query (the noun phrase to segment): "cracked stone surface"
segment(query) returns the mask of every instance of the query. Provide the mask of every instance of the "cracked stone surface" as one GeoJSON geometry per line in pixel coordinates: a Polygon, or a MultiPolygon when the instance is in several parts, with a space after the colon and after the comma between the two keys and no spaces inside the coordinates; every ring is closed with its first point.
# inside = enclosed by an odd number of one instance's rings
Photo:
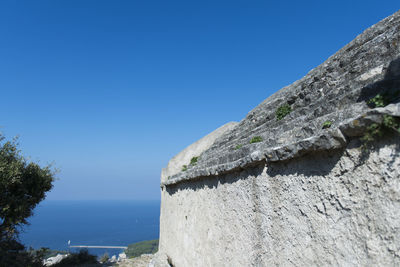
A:
{"type": "Polygon", "coordinates": [[[160,243],[158,252],[151,262],[151,266],[393,266],[400,266],[400,142],[399,133],[392,129],[375,139],[368,151],[363,148],[360,138],[372,123],[381,124],[385,116],[400,117],[400,75],[400,11],[368,29],[318,67],[312,70],[303,78],[277,92],[254,109],[237,125],[214,140],[211,146],[202,152],[196,166],[162,179],[161,185],[160,243]],[[367,101],[378,94],[392,95],[388,106],[375,108],[367,101]],[[288,103],[293,111],[281,120],[276,119],[276,109],[288,103]],[[250,144],[250,139],[259,135],[263,141],[250,144]],[[332,122],[329,128],[322,128],[325,121],[332,122]]]}

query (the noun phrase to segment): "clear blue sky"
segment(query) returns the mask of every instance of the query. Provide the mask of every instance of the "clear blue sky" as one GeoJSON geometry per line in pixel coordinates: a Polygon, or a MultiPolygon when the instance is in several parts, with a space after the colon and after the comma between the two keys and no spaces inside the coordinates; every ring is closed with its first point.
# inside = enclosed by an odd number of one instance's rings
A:
{"type": "Polygon", "coordinates": [[[9,138],[20,134],[20,147],[25,155],[44,164],[54,161],[56,167],[60,169],[55,187],[47,199],[159,199],[159,179],[161,168],[167,165],[168,160],[185,147],[228,121],[239,121],[254,107],[274,92],[302,77],[311,69],[317,66],[367,28],[400,8],[399,1],[248,1],[163,1],[82,0],[34,1],[5,0],[0,2],[0,53],[1,131],[9,138]]]}

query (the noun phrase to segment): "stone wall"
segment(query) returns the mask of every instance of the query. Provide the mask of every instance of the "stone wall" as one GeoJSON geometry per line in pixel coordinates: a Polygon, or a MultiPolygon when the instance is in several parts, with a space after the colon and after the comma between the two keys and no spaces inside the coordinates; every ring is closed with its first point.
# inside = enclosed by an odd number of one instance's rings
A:
{"type": "Polygon", "coordinates": [[[202,152],[196,165],[167,177],[163,176],[161,184],[162,194],[160,225],[160,244],[159,251],[152,264],[156,266],[206,266],[343,265],[347,266],[370,265],[400,265],[400,177],[399,134],[395,128],[400,126],[400,11],[367,30],[321,65],[311,71],[303,78],[277,92],[251,111],[241,122],[212,141],[206,150],[202,152]],[[290,105],[291,113],[279,120],[276,114],[277,108],[290,105]],[[376,106],[368,101],[379,94],[384,98],[384,107],[376,106]],[[366,133],[371,134],[373,140],[366,142],[366,133]],[[260,142],[250,142],[256,136],[260,142]],[[328,127],[323,127],[325,122],[330,122],[328,127]]]}
{"type": "Polygon", "coordinates": [[[167,255],[174,266],[325,266],[329,265],[342,266],[400,266],[400,144],[398,136],[386,136],[385,140],[378,142],[374,151],[363,158],[363,154],[355,140],[345,150],[322,152],[305,156],[296,160],[251,166],[244,170],[219,176],[218,179],[207,178],[184,182],[166,188],[162,193],[162,199],[160,243],[160,253],[167,255]]]}

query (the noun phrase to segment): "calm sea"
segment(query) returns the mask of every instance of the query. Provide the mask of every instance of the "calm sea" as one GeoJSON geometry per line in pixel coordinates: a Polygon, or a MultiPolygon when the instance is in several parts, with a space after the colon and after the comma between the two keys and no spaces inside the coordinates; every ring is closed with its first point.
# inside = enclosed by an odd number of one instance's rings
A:
{"type": "MultiPolygon", "coordinates": [[[[56,250],[68,250],[67,242],[70,240],[72,245],[93,245],[124,246],[140,241],[147,240],[158,239],[159,233],[159,224],[160,206],[159,201],[43,201],[34,211],[34,216],[30,218],[30,225],[25,227],[20,235],[20,239],[27,247],[31,246],[34,248],[46,247],[56,250]]],[[[98,255],[102,255],[107,251],[110,255],[114,255],[122,251],[121,250],[109,249],[89,249],[89,252],[98,255]]]]}

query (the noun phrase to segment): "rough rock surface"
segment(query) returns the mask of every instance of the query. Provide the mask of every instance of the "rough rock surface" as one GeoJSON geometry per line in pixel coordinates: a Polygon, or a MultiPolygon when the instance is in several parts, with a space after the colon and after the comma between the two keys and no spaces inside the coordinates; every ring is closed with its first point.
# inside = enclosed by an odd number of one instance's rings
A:
{"type": "Polygon", "coordinates": [[[240,172],[221,175],[217,179],[207,178],[188,181],[167,187],[162,196],[161,238],[159,250],[170,258],[174,266],[366,266],[400,266],[400,144],[398,136],[388,136],[376,144],[376,149],[364,158],[358,144],[353,140],[345,150],[337,150],[310,154],[295,160],[256,165],[240,172]]]}
{"type": "Polygon", "coordinates": [[[399,133],[389,128],[382,134],[376,134],[368,150],[359,139],[371,130],[371,125],[383,125],[388,118],[400,120],[400,11],[370,28],[318,67],[309,72],[305,77],[271,96],[249,113],[238,125],[215,140],[212,146],[201,154],[197,165],[161,181],[162,190],[159,251],[152,261],[150,266],[331,266],[400,266],[400,142],[399,133]],[[378,94],[389,96],[390,100],[385,107],[373,107],[367,101],[378,94]],[[276,110],[283,105],[290,105],[292,112],[281,120],[277,119],[276,110]],[[249,142],[256,136],[263,140],[255,143],[249,142]],[[322,127],[327,120],[331,122],[330,127],[322,127]]]}
{"type": "Polygon", "coordinates": [[[267,99],[254,109],[232,130],[223,135],[206,151],[202,153],[196,166],[190,168],[186,171],[171,176],[167,181],[163,180],[162,184],[172,184],[180,181],[199,177],[212,176],[242,168],[261,160],[274,161],[297,157],[309,152],[328,149],[324,143],[317,140],[330,140],[332,148],[343,147],[347,144],[340,135],[337,141],[337,130],[344,121],[358,117],[370,109],[365,101],[381,92],[392,92],[400,87],[400,11],[370,28],[300,80],[282,89],[267,99]],[[276,113],[277,108],[285,104],[291,105],[292,112],[281,120],[277,120],[276,113]],[[308,147],[292,151],[293,146],[301,145],[308,142],[318,141],[308,147]],[[330,132],[322,128],[324,121],[332,121],[330,132]],[[256,136],[260,136],[263,142],[250,144],[250,140],[256,136]],[[239,149],[235,149],[239,145],[243,146],[239,149]]]}

